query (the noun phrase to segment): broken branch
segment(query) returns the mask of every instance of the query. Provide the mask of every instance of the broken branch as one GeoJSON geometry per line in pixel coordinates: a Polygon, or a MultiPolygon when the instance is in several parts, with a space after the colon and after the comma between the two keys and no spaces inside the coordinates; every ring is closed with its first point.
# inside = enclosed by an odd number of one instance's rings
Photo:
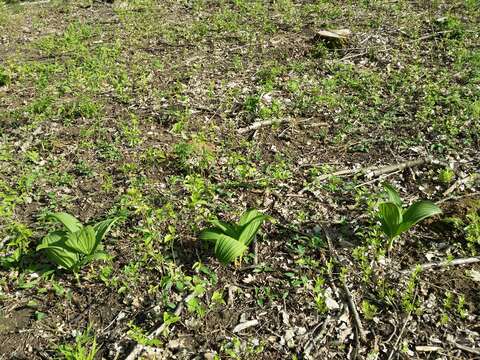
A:
{"type": "MultiPolygon", "coordinates": [[[[365,343],[367,341],[367,337],[357,309],[352,295],[345,281],[341,279],[341,286],[347,301],[347,304],[352,315],[357,329],[360,340],[365,343]]],[[[329,248],[331,255],[335,258],[336,262],[340,263],[338,256],[334,247],[328,230],[324,228],[324,231],[329,248]]]]}
{"type": "Polygon", "coordinates": [[[401,163],[380,167],[378,166],[372,166],[363,168],[349,169],[342,170],[332,173],[323,175],[319,177],[319,180],[325,180],[333,176],[352,176],[358,174],[371,178],[391,173],[391,172],[405,170],[403,169],[419,166],[427,163],[430,164],[438,164],[442,166],[446,165],[442,162],[428,157],[415,160],[406,161],[401,163]]]}
{"type": "Polygon", "coordinates": [[[286,118],[281,119],[269,120],[259,121],[255,122],[248,126],[243,128],[238,129],[237,131],[239,134],[243,134],[248,132],[251,131],[256,130],[262,127],[267,126],[274,124],[280,124],[288,121],[290,119],[286,118]]]}
{"type": "MultiPolygon", "coordinates": [[[[434,268],[461,265],[470,264],[480,262],[480,256],[475,257],[463,258],[456,259],[449,261],[448,260],[439,262],[432,262],[419,265],[422,271],[434,268]]],[[[417,267],[401,271],[402,274],[409,274],[415,271],[417,267]]]]}

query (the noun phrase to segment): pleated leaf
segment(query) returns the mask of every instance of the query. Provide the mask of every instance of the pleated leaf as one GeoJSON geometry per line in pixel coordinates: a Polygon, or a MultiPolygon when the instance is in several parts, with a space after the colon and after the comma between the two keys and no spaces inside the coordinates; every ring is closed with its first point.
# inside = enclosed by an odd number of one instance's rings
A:
{"type": "Polygon", "coordinates": [[[398,192],[396,190],[392,185],[388,183],[384,183],[383,185],[385,189],[388,196],[389,202],[391,202],[400,207],[401,208],[403,204],[403,203],[398,192]]]}
{"type": "Polygon", "coordinates": [[[83,226],[75,217],[67,213],[61,212],[57,212],[59,213],[50,213],[48,217],[52,218],[63,224],[67,229],[68,231],[73,233],[80,230],[83,226]]]}
{"type": "Polygon", "coordinates": [[[90,226],[87,226],[76,232],[68,234],[67,239],[65,242],[65,245],[74,250],[83,254],[88,255],[92,254],[95,250],[98,244],[97,244],[94,227],[90,226]]]}
{"type": "Polygon", "coordinates": [[[429,217],[442,213],[441,209],[437,205],[430,201],[420,201],[413,204],[404,212],[403,217],[403,221],[398,232],[402,232],[407,230],[419,222],[429,217]]]}
{"type": "Polygon", "coordinates": [[[201,240],[215,242],[219,240],[223,234],[223,233],[220,229],[214,228],[208,228],[210,229],[203,230],[200,234],[200,238],[201,240]]]}
{"type": "Polygon", "coordinates": [[[106,220],[99,222],[93,226],[93,228],[95,232],[95,236],[97,244],[97,246],[102,241],[105,236],[110,230],[115,223],[116,222],[121,219],[119,218],[121,217],[117,217],[113,218],[107,219],[106,220]]]}
{"type": "Polygon", "coordinates": [[[213,225],[223,233],[231,237],[236,238],[240,235],[240,231],[239,230],[236,226],[226,222],[219,220],[213,219],[215,220],[210,220],[210,223],[213,225]]]}
{"type": "Polygon", "coordinates": [[[262,214],[256,211],[256,217],[250,217],[248,222],[242,225],[242,231],[240,236],[238,240],[245,245],[249,245],[257,233],[264,221],[268,219],[268,216],[262,214]]]}
{"type": "Polygon", "coordinates": [[[54,263],[67,269],[72,270],[76,265],[79,261],[79,256],[75,253],[70,251],[63,247],[57,246],[50,246],[47,248],[45,248],[45,252],[48,258],[54,263]]]}
{"type": "Polygon", "coordinates": [[[228,263],[232,262],[236,259],[244,254],[248,247],[236,240],[224,234],[220,234],[218,239],[215,245],[215,254],[218,259],[224,263],[228,263]]]}
{"type": "Polygon", "coordinates": [[[48,248],[50,246],[64,246],[65,241],[68,233],[66,231],[58,230],[60,231],[55,231],[50,233],[43,238],[41,243],[38,245],[36,249],[37,251],[48,248]]]}
{"type": "Polygon", "coordinates": [[[395,237],[398,233],[399,226],[402,221],[402,216],[401,209],[395,204],[391,202],[384,202],[379,205],[379,210],[380,220],[382,225],[382,229],[389,238],[395,237]]]}

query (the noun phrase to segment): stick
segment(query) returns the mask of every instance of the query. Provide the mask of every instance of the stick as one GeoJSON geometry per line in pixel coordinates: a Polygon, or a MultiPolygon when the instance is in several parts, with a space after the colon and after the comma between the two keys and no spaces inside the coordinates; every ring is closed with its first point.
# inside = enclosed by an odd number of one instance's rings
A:
{"type": "Polygon", "coordinates": [[[455,190],[458,186],[463,185],[470,181],[474,181],[478,178],[480,178],[480,175],[478,174],[471,174],[463,178],[459,179],[442,194],[445,196],[449,194],[455,190]]]}
{"type": "Polygon", "coordinates": [[[23,6],[28,5],[38,5],[50,3],[50,0],[41,0],[39,1],[26,1],[19,4],[23,6]]]}
{"type": "MultiPolygon", "coordinates": [[[[345,281],[341,281],[342,288],[346,298],[349,309],[353,316],[354,322],[357,328],[359,337],[361,341],[365,343],[367,340],[366,332],[365,331],[358,312],[352,295],[348,288],[348,287],[345,281]]],[[[324,229],[324,231],[331,254],[334,256],[337,262],[340,262],[337,255],[336,251],[331,240],[330,235],[328,230],[324,229]]]]}
{"type": "Polygon", "coordinates": [[[235,333],[241,332],[242,331],[248,328],[258,325],[259,321],[256,319],[255,319],[241,323],[236,326],[235,327],[232,332],[235,333]]]}
{"type": "Polygon", "coordinates": [[[437,205],[445,202],[451,200],[456,200],[468,197],[473,197],[479,195],[480,195],[480,192],[475,192],[471,193],[458,196],[450,196],[441,200],[437,201],[436,203],[437,205]]]}
{"type": "MultiPolygon", "coordinates": [[[[443,267],[461,265],[470,264],[480,262],[480,256],[475,256],[477,257],[462,258],[456,259],[449,261],[448,260],[439,262],[432,262],[419,265],[422,271],[425,270],[438,267],[443,267]]],[[[417,267],[413,267],[413,268],[401,271],[402,274],[409,274],[415,271],[417,267]]]]}
{"type": "Polygon", "coordinates": [[[280,124],[288,121],[290,119],[286,118],[282,118],[284,119],[267,120],[263,121],[258,121],[246,127],[238,129],[237,131],[239,134],[243,134],[253,130],[255,130],[262,127],[267,126],[274,124],[280,124]]]}
{"type": "Polygon", "coordinates": [[[350,310],[351,311],[358,330],[360,338],[361,341],[365,343],[367,340],[366,334],[358,312],[354,301],[351,293],[348,288],[346,284],[342,280],[342,287],[345,293],[350,310]]]}
{"type": "Polygon", "coordinates": [[[404,168],[409,168],[419,166],[429,162],[429,160],[425,158],[424,159],[420,159],[409,161],[408,161],[398,164],[386,166],[378,169],[372,169],[367,175],[370,173],[370,177],[377,177],[381,175],[387,174],[391,172],[399,170],[400,171],[406,169],[404,168]]]}
{"type": "MultiPolygon", "coordinates": [[[[145,349],[145,346],[137,343],[137,344],[127,357],[126,356],[125,360],[134,360],[138,358],[145,349]]],[[[184,303],[187,302],[195,296],[195,292],[192,292],[183,299],[177,306],[174,313],[175,316],[180,316],[181,312],[182,312],[184,307],[184,303]]],[[[166,323],[162,323],[160,326],[148,335],[148,338],[151,339],[155,337],[160,335],[164,331],[167,326],[166,323]]]]}
{"type": "Polygon", "coordinates": [[[324,336],[327,330],[327,327],[330,322],[332,317],[329,314],[326,319],[324,321],[321,329],[317,336],[307,342],[304,352],[306,355],[310,354],[312,350],[314,345],[324,336]]]}
{"type": "Polygon", "coordinates": [[[446,340],[452,345],[456,347],[461,350],[472,353],[478,355],[480,355],[480,349],[469,347],[458,343],[452,340],[446,340]]]}
{"type": "Polygon", "coordinates": [[[411,314],[409,313],[405,322],[394,345],[391,351],[387,360],[391,360],[400,341],[402,337],[405,330],[406,326],[410,320],[411,314]]]}
{"type": "Polygon", "coordinates": [[[407,161],[393,165],[389,165],[381,167],[377,166],[371,166],[363,168],[341,170],[330,174],[326,174],[317,178],[320,180],[325,180],[333,176],[352,176],[356,174],[361,173],[365,176],[370,177],[376,177],[390,173],[395,171],[399,171],[404,169],[418,166],[422,165],[426,163],[433,164],[439,164],[443,166],[446,164],[436,160],[429,158],[422,158],[420,159],[407,161]]]}
{"type": "Polygon", "coordinates": [[[413,41],[420,41],[428,39],[452,32],[452,30],[448,30],[446,31],[442,31],[430,34],[425,35],[421,37],[411,40],[413,41]]]}
{"type": "Polygon", "coordinates": [[[434,346],[424,345],[426,346],[418,345],[420,346],[416,346],[415,349],[416,352],[435,352],[443,350],[443,348],[438,346],[434,346]]]}

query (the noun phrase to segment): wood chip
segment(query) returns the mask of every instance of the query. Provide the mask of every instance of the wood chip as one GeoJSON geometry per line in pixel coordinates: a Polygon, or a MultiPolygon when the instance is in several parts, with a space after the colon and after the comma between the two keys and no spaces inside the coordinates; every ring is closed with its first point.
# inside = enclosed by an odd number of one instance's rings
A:
{"type": "Polygon", "coordinates": [[[233,333],[237,333],[242,331],[248,328],[258,325],[258,320],[254,319],[255,320],[250,320],[239,324],[233,329],[233,333]]]}
{"type": "Polygon", "coordinates": [[[418,352],[432,352],[441,351],[442,349],[441,347],[437,346],[431,346],[425,345],[427,346],[416,346],[415,349],[418,352]]]}

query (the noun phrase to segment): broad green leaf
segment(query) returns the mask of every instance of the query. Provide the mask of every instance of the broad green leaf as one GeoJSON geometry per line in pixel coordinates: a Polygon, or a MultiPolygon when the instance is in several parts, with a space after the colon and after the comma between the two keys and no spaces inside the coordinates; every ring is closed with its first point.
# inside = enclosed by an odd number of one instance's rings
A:
{"type": "Polygon", "coordinates": [[[46,254],[49,259],[56,264],[70,270],[72,270],[78,262],[79,258],[78,254],[74,253],[70,251],[65,248],[58,246],[51,246],[45,249],[46,254]]]}
{"type": "Polygon", "coordinates": [[[379,205],[379,210],[380,220],[382,225],[382,229],[385,233],[390,239],[398,235],[398,230],[399,226],[402,221],[402,217],[401,210],[397,205],[391,202],[384,202],[379,205]]]}
{"type": "Polygon", "coordinates": [[[253,209],[250,210],[246,211],[241,217],[238,224],[239,226],[243,226],[250,222],[255,218],[260,215],[264,215],[257,210],[253,209]]]}
{"type": "Polygon", "coordinates": [[[387,193],[389,201],[390,202],[394,203],[396,205],[401,208],[403,204],[398,192],[396,190],[392,185],[388,183],[384,183],[383,185],[387,193]]]}
{"type": "Polygon", "coordinates": [[[257,233],[259,229],[265,220],[268,219],[268,216],[262,214],[258,212],[257,211],[257,216],[250,219],[247,223],[243,225],[243,228],[240,236],[238,240],[242,243],[246,245],[249,245],[257,233]]]}
{"type": "Polygon", "coordinates": [[[214,219],[210,221],[210,223],[227,235],[234,238],[238,238],[240,234],[239,231],[236,226],[226,222],[214,219]]]}
{"type": "Polygon", "coordinates": [[[65,242],[65,245],[74,250],[84,254],[89,255],[93,253],[97,245],[94,228],[91,226],[85,226],[80,230],[74,233],[69,233],[65,242]]]}
{"type": "Polygon", "coordinates": [[[50,233],[43,238],[41,243],[37,246],[36,250],[38,251],[49,247],[50,246],[54,246],[56,245],[63,246],[65,240],[68,233],[66,231],[60,230],[59,231],[55,231],[50,233]]]}
{"type": "Polygon", "coordinates": [[[413,204],[407,209],[403,215],[403,221],[400,227],[401,232],[405,231],[417,223],[429,217],[442,213],[441,209],[437,205],[430,201],[420,201],[413,204]]]}
{"type": "Polygon", "coordinates": [[[79,220],[77,219],[73,216],[67,213],[60,212],[58,213],[53,213],[49,214],[49,217],[54,219],[58,221],[64,225],[68,230],[68,231],[73,233],[80,230],[83,227],[79,220]]]}
{"type": "Polygon", "coordinates": [[[220,239],[222,235],[224,235],[222,231],[220,229],[214,228],[208,228],[210,229],[203,230],[200,234],[200,239],[204,240],[205,241],[211,241],[215,242],[220,239]]]}
{"type": "Polygon", "coordinates": [[[237,258],[243,255],[246,250],[247,250],[247,246],[236,240],[224,234],[220,234],[220,235],[215,245],[215,255],[220,261],[224,263],[228,263],[233,261],[237,258]]]}
{"type": "Polygon", "coordinates": [[[95,233],[95,234],[97,245],[102,241],[104,237],[108,232],[114,224],[116,221],[120,220],[120,217],[114,217],[116,218],[107,219],[103,221],[99,222],[93,226],[95,233]]]}

